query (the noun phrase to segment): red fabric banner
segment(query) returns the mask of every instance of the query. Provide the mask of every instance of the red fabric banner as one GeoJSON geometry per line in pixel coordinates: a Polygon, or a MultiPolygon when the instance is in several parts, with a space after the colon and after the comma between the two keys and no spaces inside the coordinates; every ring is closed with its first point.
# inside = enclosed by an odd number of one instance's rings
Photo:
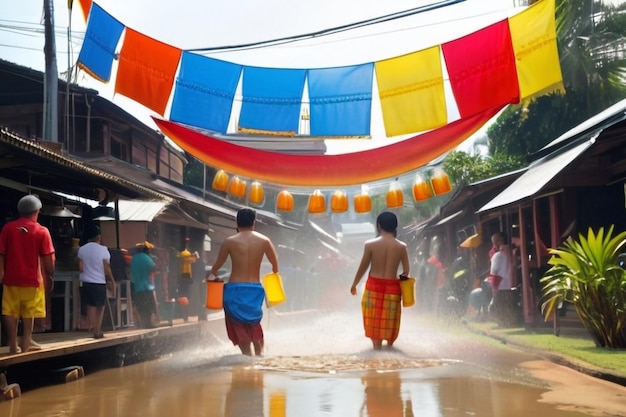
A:
{"type": "Polygon", "coordinates": [[[494,107],[470,117],[458,120],[443,127],[413,137],[397,143],[365,151],[336,155],[309,155],[287,154],[260,150],[235,144],[206,135],[173,122],[154,118],[159,129],[187,152],[207,164],[248,178],[292,186],[329,186],[356,185],[397,176],[425,165],[460,144],[500,111],[503,106],[494,107]]]}
{"type": "Polygon", "coordinates": [[[462,119],[492,107],[519,102],[519,91],[515,59],[511,38],[508,19],[507,19],[463,37],[441,45],[448,72],[452,89],[462,119]]]}

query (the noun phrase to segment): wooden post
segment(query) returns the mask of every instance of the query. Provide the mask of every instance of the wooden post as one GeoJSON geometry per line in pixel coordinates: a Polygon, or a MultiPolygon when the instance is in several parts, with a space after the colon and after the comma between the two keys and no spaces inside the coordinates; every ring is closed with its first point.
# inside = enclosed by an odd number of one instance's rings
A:
{"type": "Polygon", "coordinates": [[[520,258],[522,278],[522,301],[525,325],[534,323],[534,317],[533,294],[532,285],[530,281],[528,261],[527,244],[526,246],[527,239],[525,231],[525,227],[522,204],[518,205],[519,226],[520,234],[520,258]]]}

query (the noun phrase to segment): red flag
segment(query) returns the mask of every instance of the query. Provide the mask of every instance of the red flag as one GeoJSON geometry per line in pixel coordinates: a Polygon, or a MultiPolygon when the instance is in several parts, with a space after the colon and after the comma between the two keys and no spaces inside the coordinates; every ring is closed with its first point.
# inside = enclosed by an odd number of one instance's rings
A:
{"type": "Polygon", "coordinates": [[[443,44],[442,48],[452,89],[462,119],[492,107],[519,102],[519,90],[515,60],[508,19],[487,27],[464,37],[443,44]]]}

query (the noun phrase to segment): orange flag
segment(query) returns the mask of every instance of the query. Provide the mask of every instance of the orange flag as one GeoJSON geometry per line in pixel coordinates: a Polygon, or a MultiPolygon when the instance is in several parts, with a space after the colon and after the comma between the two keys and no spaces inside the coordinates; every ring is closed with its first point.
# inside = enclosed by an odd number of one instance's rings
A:
{"type": "Polygon", "coordinates": [[[153,39],[130,28],[126,28],[125,36],[120,56],[115,88],[115,92],[128,97],[138,102],[160,114],[164,115],[174,81],[175,75],[180,59],[182,51],[180,49],[153,39]]]}
{"type": "Polygon", "coordinates": [[[445,125],[447,121],[447,114],[443,80],[443,73],[440,56],[440,47],[436,46],[427,49],[391,59],[376,62],[375,67],[385,129],[387,136],[393,136],[415,132],[425,131],[445,125]]]}
{"type": "MultiPolygon", "coordinates": [[[[87,21],[91,6],[92,2],[92,0],[79,0],[79,1],[82,11],[83,16],[85,21],[87,21]]],[[[72,10],[73,8],[73,0],[68,0],[68,9],[72,10]]]]}

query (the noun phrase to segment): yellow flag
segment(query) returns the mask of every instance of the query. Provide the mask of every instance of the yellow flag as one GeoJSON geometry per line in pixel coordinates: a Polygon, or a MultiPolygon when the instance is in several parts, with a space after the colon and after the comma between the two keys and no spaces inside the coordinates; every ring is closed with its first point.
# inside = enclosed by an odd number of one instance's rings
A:
{"type": "Polygon", "coordinates": [[[447,113],[443,81],[443,72],[441,62],[440,46],[436,46],[424,50],[386,60],[375,62],[376,77],[382,109],[383,120],[387,136],[391,136],[424,131],[445,125],[447,121],[447,113]]]}
{"type": "Polygon", "coordinates": [[[558,53],[556,37],[555,10],[555,0],[541,0],[522,12],[509,18],[509,22],[518,76],[521,100],[534,96],[538,96],[556,91],[564,91],[562,76],[558,53]]]}

